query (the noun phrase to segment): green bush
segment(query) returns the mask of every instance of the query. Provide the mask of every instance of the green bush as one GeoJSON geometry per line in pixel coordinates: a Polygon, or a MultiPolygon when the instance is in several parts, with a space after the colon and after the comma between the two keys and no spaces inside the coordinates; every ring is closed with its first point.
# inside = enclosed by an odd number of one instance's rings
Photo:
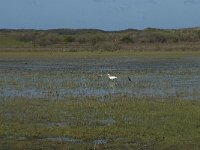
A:
{"type": "Polygon", "coordinates": [[[75,42],[75,38],[72,36],[65,36],[64,39],[64,41],[68,43],[75,42]]]}
{"type": "Polygon", "coordinates": [[[120,41],[124,43],[133,43],[134,41],[132,37],[130,36],[132,35],[126,35],[122,37],[120,41]]]}

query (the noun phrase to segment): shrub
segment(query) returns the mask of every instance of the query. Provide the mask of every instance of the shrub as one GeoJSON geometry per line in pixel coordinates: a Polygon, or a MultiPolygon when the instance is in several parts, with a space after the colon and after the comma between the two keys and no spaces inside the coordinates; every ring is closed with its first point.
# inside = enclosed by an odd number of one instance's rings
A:
{"type": "Polygon", "coordinates": [[[122,37],[120,41],[122,41],[124,43],[133,43],[134,42],[133,38],[129,35],[126,35],[122,37]]]}
{"type": "Polygon", "coordinates": [[[65,36],[64,41],[68,43],[75,42],[75,38],[72,36],[65,36]]]}

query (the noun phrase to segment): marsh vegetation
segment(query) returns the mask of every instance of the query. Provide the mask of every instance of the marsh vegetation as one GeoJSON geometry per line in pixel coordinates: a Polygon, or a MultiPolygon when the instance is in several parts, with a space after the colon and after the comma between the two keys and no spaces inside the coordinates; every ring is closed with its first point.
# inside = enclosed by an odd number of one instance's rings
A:
{"type": "Polygon", "coordinates": [[[117,53],[106,52],[96,53],[88,52],[0,52],[0,149],[95,149],[185,149],[200,149],[200,131],[200,84],[199,69],[200,65],[199,52],[115,52],[117,53]],[[106,74],[108,73],[115,75],[118,77],[114,82],[109,80],[106,74]]]}

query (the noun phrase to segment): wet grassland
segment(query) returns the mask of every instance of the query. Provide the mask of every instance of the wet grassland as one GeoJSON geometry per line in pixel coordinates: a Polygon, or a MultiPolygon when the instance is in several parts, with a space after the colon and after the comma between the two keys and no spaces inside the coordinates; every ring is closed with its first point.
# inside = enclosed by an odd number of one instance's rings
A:
{"type": "Polygon", "coordinates": [[[200,52],[103,52],[99,53],[83,52],[0,52],[0,148],[3,149],[98,149],[200,149],[200,132],[200,52]],[[109,80],[107,73],[119,77],[114,81],[109,80]]]}

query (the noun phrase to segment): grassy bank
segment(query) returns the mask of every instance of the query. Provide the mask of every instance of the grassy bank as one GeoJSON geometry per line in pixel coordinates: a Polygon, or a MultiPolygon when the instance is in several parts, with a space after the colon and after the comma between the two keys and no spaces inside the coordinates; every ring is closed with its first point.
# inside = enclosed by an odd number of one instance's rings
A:
{"type": "Polygon", "coordinates": [[[183,149],[199,149],[200,147],[199,140],[200,142],[200,118],[198,114],[200,114],[200,101],[190,101],[176,100],[172,101],[150,100],[134,100],[124,97],[106,99],[105,101],[100,101],[94,98],[86,99],[81,101],[75,98],[70,98],[64,101],[34,100],[19,99],[0,101],[0,149],[73,149],[81,148],[90,149],[96,148],[99,149],[183,149]]]}

